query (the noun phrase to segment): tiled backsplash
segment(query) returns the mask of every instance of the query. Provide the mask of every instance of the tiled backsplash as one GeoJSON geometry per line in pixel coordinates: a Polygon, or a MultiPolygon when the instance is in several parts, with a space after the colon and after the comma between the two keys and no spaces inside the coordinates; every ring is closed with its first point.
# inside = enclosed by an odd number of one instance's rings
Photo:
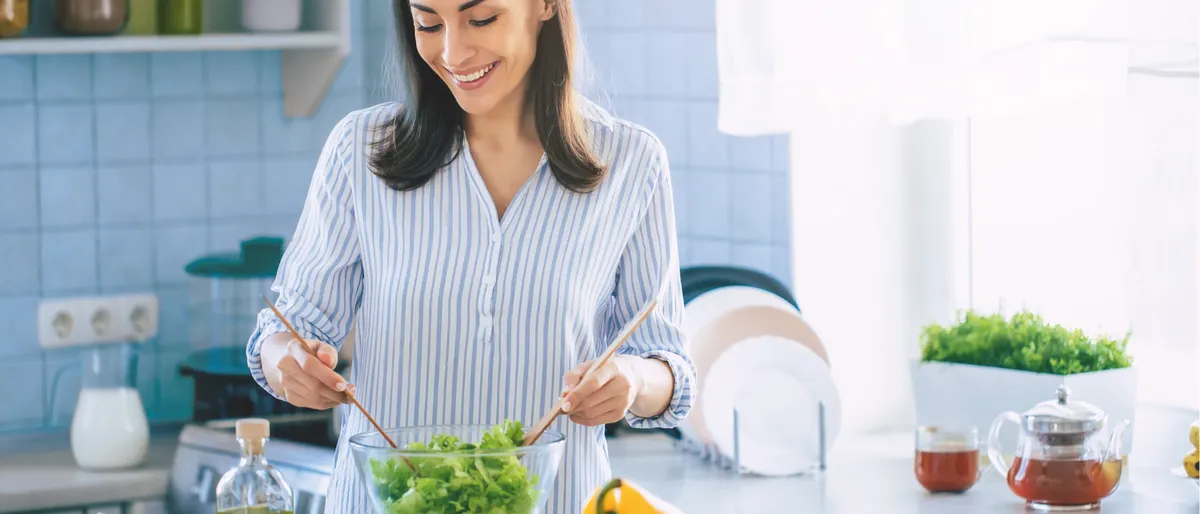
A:
{"type": "MultiPolygon", "coordinates": [[[[390,1],[354,2],[355,50],[316,116],[300,120],[283,117],[279,52],[220,52],[193,54],[115,54],[75,56],[0,57],[0,326],[8,327],[0,351],[0,432],[43,428],[54,373],[74,361],[74,351],[43,352],[37,345],[35,319],[39,298],[153,290],[161,302],[160,337],[144,346],[139,365],[139,385],[152,420],[183,419],[190,415],[191,380],[179,377],[175,366],[188,352],[187,278],[182,266],[206,252],[235,250],[239,240],[262,233],[290,236],[302,205],[315,159],[329,130],[348,111],[386,100],[379,67],[389,43],[390,1]]],[[[713,0],[575,0],[597,81],[591,95],[619,115],[646,125],[665,142],[672,162],[682,264],[736,264],[761,269],[789,283],[787,142],[785,138],[732,138],[716,132],[717,89],[713,0]]],[[[68,423],[76,385],[64,378],[53,421],[56,426],[68,423]]]]}

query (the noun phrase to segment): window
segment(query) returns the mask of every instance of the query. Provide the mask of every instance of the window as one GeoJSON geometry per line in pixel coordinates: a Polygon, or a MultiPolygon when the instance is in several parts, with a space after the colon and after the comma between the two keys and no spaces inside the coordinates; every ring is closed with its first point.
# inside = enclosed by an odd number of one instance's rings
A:
{"type": "Polygon", "coordinates": [[[960,172],[968,176],[969,234],[969,292],[964,307],[1012,312],[1027,306],[1045,315],[1050,322],[1120,337],[1132,330],[1130,349],[1139,368],[1139,401],[1194,409],[1200,402],[1200,381],[1195,370],[1200,366],[1200,223],[1197,150],[1200,142],[1196,113],[1200,112],[1200,92],[1195,77],[1130,73],[1128,104],[1103,110],[1061,108],[1016,116],[970,121],[966,134],[970,154],[960,172]]]}

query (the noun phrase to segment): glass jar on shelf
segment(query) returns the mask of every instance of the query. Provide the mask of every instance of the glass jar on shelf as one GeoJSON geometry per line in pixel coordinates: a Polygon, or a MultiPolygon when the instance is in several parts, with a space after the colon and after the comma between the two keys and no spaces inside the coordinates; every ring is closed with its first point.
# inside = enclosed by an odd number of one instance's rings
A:
{"type": "Polygon", "coordinates": [[[55,17],[58,30],[67,34],[86,36],[117,34],[124,29],[129,19],[129,0],[57,0],[55,7],[55,17]]]}
{"type": "Polygon", "coordinates": [[[29,26],[30,18],[30,0],[0,0],[0,38],[13,38],[22,35],[29,26]]]}
{"type": "Polygon", "coordinates": [[[154,35],[158,33],[158,6],[159,0],[130,0],[130,9],[129,20],[122,34],[125,35],[154,35]]]}
{"type": "Polygon", "coordinates": [[[158,29],[161,34],[170,35],[198,35],[204,33],[205,21],[205,8],[203,0],[160,0],[158,7],[158,29]]]}

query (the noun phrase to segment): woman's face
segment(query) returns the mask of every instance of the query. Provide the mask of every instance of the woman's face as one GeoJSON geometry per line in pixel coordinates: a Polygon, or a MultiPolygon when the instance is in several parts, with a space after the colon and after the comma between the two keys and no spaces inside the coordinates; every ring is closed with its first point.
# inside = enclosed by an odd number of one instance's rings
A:
{"type": "Polygon", "coordinates": [[[537,37],[542,22],[553,17],[553,8],[544,0],[412,0],[410,4],[414,23],[416,46],[420,56],[448,86],[465,112],[472,114],[486,114],[502,102],[524,93],[525,77],[535,58],[537,37]]]}

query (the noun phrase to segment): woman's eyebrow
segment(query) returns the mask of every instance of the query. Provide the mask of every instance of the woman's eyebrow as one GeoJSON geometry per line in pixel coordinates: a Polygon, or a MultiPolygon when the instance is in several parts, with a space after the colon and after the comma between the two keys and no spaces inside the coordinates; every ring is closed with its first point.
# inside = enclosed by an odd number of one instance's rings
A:
{"type": "MultiPolygon", "coordinates": [[[[485,1],[486,0],[470,0],[458,6],[458,11],[461,12],[476,6],[485,1]]],[[[410,3],[411,8],[423,11],[432,14],[437,14],[435,10],[430,7],[416,3],[410,3]]]]}

